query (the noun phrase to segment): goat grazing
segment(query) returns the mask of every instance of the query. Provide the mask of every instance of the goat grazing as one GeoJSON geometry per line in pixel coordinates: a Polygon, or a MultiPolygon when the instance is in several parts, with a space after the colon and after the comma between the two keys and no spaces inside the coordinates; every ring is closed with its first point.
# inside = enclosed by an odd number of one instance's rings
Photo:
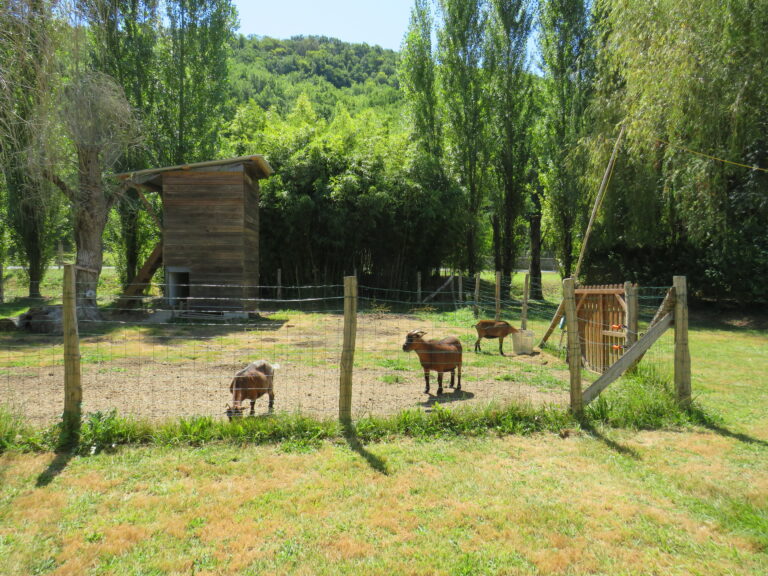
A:
{"type": "Polygon", "coordinates": [[[473,326],[476,329],[478,337],[475,346],[475,352],[481,351],[480,343],[483,338],[494,339],[499,337],[499,346],[500,354],[504,357],[503,346],[504,339],[507,335],[519,332],[520,331],[505,321],[486,320],[482,320],[473,326]]]}
{"type": "Polygon", "coordinates": [[[232,406],[227,406],[226,415],[231,421],[233,417],[242,417],[244,409],[241,403],[245,400],[250,400],[250,415],[254,415],[254,406],[257,399],[266,393],[269,397],[269,410],[273,410],[274,400],[274,391],[273,386],[274,370],[279,369],[278,363],[273,365],[263,360],[251,363],[243,369],[237,372],[230,386],[230,391],[232,395],[232,406]]]}
{"type": "Polygon", "coordinates": [[[456,337],[448,337],[441,340],[433,340],[425,341],[422,337],[426,332],[419,330],[413,330],[407,334],[403,348],[405,352],[416,351],[423,369],[426,386],[425,393],[429,394],[430,384],[430,370],[438,373],[438,395],[442,394],[443,390],[442,383],[444,372],[451,372],[450,388],[454,388],[454,379],[456,370],[458,370],[458,383],[455,390],[461,390],[462,345],[456,337]]]}

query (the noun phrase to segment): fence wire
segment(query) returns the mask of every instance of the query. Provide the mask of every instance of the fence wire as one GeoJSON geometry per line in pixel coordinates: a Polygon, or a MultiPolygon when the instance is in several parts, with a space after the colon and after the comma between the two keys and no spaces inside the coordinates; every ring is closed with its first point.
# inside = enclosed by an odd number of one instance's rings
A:
{"type": "MultiPolygon", "coordinates": [[[[154,420],[196,416],[223,418],[231,396],[229,387],[236,372],[258,359],[279,365],[274,378],[275,411],[335,418],[339,408],[339,366],[342,348],[344,295],[342,284],[294,287],[284,286],[151,285],[147,295],[127,299],[112,295],[98,296],[99,318],[79,323],[83,400],[83,413],[116,409],[121,415],[154,420]]],[[[503,340],[504,357],[500,353],[498,340],[483,339],[475,353],[477,319],[493,319],[497,308],[494,279],[483,280],[476,298],[474,279],[457,279],[439,293],[384,289],[360,283],[353,381],[352,417],[393,414],[407,409],[432,410],[437,403],[457,407],[515,403],[568,404],[569,376],[564,354],[559,354],[557,330],[550,340],[555,346],[529,354],[516,354],[514,334],[503,340]],[[463,348],[460,391],[449,387],[450,374],[444,375],[443,394],[438,395],[438,376],[432,371],[430,393],[425,393],[424,373],[416,354],[402,351],[407,333],[417,329],[426,332],[425,339],[458,338],[463,348]]],[[[40,425],[56,422],[63,411],[64,373],[62,335],[18,329],[0,332],[0,403],[40,425]]],[[[530,338],[541,337],[557,308],[559,297],[527,302],[530,338]]],[[[519,329],[522,306],[522,287],[505,285],[501,291],[501,318],[519,329]]],[[[5,291],[6,310],[52,306],[61,303],[60,284],[48,292],[49,298],[29,299],[19,291],[5,291]]],[[[642,362],[672,372],[672,337],[666,334],[647,354],[642,362]]],[[[643,287],[640,297],[640,332],[644,331],[667,290],[643,287]]],[[[266,395],[255,402],[256,416],[270,414],[266,395]]],[[[38,327],[47,329],[45,314],[38,327]]]]}

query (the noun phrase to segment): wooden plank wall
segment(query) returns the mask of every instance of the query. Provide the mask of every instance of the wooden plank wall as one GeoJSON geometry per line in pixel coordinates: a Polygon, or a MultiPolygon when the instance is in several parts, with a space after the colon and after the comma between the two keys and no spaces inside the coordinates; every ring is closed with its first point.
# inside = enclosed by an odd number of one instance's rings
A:
{"type": "Polygon", "coordinates": [[[229,306],[234,303],[216,300],[222,298],[241,298],[244,281],[244,224],[245,212],[244,189],[244,171],[233,172],[203,172],[187,171],[169,172],[163,175],[163,205],[164,245],[163,260],[166,267],[181,267],[190,269],[191,298],[212,298],[209,302],[193,300],[192,305],[211,307],[222,305],[229,306]],[[221,288],[222,285],[234,285],[238,288],[221,288]],[[217,285],[216,287],[196,286],[201,284],[217,285]]]}
{"type": "Polygon", "coordinates": [[[595,372],[602,373],[623,355],[627,335],[624,326],[626,315],[626,302],[624,285],[583,286],[576,289],[577,315],[579,322],[579,334],[582,344],[582,354],[585,366],[595,372]]]}
{"type": "Polygon", "coordinates": [[[260,281],[259,258],[260,251],[259,240],[260,229],[259,196],[258,180],[251,180],[245,173],[244,192],[245,203],[243,245],[244,255],[244,265],[243,282],[246,286],[244,297],[249,298],[257,298],[260,281]]]}

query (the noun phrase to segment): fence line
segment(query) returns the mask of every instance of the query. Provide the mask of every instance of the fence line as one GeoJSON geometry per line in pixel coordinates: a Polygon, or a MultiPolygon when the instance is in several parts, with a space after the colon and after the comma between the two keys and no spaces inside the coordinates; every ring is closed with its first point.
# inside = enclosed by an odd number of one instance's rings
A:
{"type": "MultiPolygon", "coordinates": [[[[525,308],[528,328],[542,333],[559,302],[526,299],[525,288],[500,285],[483,278],[476,293],[477,283],[465,278],[451,297],[420,304],[417,292],[358,285],[356,343],[352,364],[351,389],[341,386],[342,363],[349,346],[344,340],[345,295],[340,284],[299,287],[281,286],[283,298],[275,298],[277,287],[256,287],[270,298],[243,299],[255,309],[240,310],[240,315],[227,316],[215,307],[198,309],[196,317],[174,308],[163,294],[164,286],[155,284],[138,309],[116,307],[119,297],[99,296],[100,320],[79,322],[78,337],[83,410],[88,412],[118,409],[120,413],[142,418],[161,419],[200,415],[223,418],[233,374],[250,362],[261,358],[281,365],[275,377],[277,411],[294,411],[322,417],[384,415],[408,409],[432,410],[437,403],[458,407],[496,403],[569,404],[569,371],[557,348],[532,355],[513,356],[514,342],[509,342],[502,357],[493,341],[481,340],[482,352],[473,352],[477,336],[473,326],[478,318],[493,318],[499,305],[501,318],[517,326],[525,308]],[[422,371],[418,358],[401,350],[406,333],[416,329],[426,330],[427,338],[458,337],[463,347],[462,392],[446,388],[443,396],[425,395],[422,371]]],[[[64,351],[61,336],[20,332],[0,334],[0,404],[6,404],[40,424],[53,422],[62,415],[64,396],[62,386],[69,352],[64,351]]],[[[662,292],[641,292],[638,297],[641,326],[652,317],[662,292]]],[[[257,415],[267,415],[266,405],[257,404],[257,415]]]]}

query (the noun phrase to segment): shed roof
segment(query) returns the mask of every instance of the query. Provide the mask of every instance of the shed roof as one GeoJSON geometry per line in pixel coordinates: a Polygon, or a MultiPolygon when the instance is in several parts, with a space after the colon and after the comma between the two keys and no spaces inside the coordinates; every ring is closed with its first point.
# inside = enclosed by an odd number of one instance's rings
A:
{"type": "Polygon", "coordinates": [[[159,185],[163,173],[177,171],[226,171],[240,164],[252,179],[264,179],[272,175],[274,171],[264,157],[260,155],[250,155],[225,159],[202,162],[128,172],[115,175],[128,184],[141,185],[152,184],[159,185]]]}

